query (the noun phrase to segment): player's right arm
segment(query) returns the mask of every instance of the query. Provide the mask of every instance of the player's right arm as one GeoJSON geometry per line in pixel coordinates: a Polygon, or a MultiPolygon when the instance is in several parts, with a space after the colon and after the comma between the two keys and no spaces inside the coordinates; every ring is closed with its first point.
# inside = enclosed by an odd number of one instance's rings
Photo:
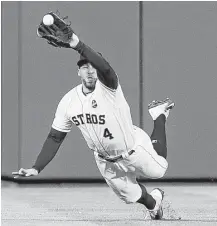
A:
{"type": "Polygon", "coordinates": [[[38,156],[32,168],[26,169],[21,168],[18,172],[12,172],[15,178],[22,176],[26,177],[31,176],[35,176],[39,174],[48,164],[54,157],[58,151],[67,134],[71,129],[72,124],[71,120],[68,119],[67,114],[67,108],[70,100],[67,95],[65,95],[60,102],[58,106],[52,126],[48,135],[38,156]]]}
{"type": "Polygon", "coordinates": [[[18,172],[14,172],[12,173],[14,176],[16,178],[20,176],[24,176],[26,177],[31,176],[35,176],[39,174],[45,167],[54,157],[59,149],[59,148],[63,141],[67,133],[56,130],[52,128],[51,129],[44,143],[40,153],[39,154],[35,163],[32,168],[27,169],[21,168],[18,172]]]}

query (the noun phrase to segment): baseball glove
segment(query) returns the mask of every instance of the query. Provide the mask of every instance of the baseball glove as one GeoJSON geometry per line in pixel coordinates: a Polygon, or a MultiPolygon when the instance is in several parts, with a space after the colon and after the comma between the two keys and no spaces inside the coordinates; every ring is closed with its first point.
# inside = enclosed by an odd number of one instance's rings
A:
{"type": "Polygon", "coordinates": [[[71,23],[68,23],[64,20],[68,17],[63,18],[59,18],[61,17],[56,13],[50,12],[44,16],[42,21],[37,29],[37,35],[41,38],[43,38],[47,40],[48,44],[53,45],[51,46],[59,47],[70,48],[70,44],[69,43],[74,32],[73,31],[71,27],[70,28],[71,23]],[[47,22],[44,18],[48,16],[46,15],[50,15],[47,17],[51,20],[47,22]]]}

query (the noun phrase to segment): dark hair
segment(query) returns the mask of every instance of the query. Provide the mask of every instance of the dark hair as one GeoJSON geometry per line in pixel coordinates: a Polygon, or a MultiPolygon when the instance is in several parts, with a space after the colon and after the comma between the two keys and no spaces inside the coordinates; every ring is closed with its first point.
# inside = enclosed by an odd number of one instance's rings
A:
{"type": "Polygon", "coordinates": [[[81,55],[80,54],[80,59],[78,60],[77,64],[80,68],[83,64],[85,64],[89,61],[81,55]]]}

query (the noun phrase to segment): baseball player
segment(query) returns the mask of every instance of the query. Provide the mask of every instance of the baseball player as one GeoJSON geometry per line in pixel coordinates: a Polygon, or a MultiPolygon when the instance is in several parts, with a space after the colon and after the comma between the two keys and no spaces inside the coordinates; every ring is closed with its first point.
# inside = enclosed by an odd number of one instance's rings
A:
{"type": "Polygon", "coordinates": [[[137,182],[137,177],[142,176],[148,178],[162,178],[168,167],[167,158],[167,149],[165,129],[165,124],[170,111],[175,105],[169,98],[162,101],[153,101],[148,105],[149,112],[154,121],[154,129],[151,138],[141,129],[133,125],[129,106],[125,98],[117,75],[113,69],[100,53],[96,52],[80,40],[77,35],[73,33],[69,43],[70,47],[79,53],[80,57],[77,63],[78,67],[78,75],[81,79],[81,84],[66,93],[59,103],[56,112],[50,131],[47,137],[34,165],[28,169],[21,168],[18,172],[13,172],[14,177],[24,176],[26,177],[38,175],[54,157],[67,134],[71,129],[73,125],[77,126],[80,130],[85,139],[90,150],[94,151],[95,160],[100,172],[108,185],[120,199],[127,203],[139,203],[144,205],[149,211],[152,219],[161,219],[163,215],[162,204],[164,193],[161,189],[156,188],[149,194],[144,186],[137,182]]]}

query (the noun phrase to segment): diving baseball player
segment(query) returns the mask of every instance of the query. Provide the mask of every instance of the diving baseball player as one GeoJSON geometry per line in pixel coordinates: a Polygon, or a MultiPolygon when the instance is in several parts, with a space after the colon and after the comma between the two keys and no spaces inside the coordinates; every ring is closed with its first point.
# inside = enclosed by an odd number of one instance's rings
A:
{"type": "Polygon", "coordinates": [[[154,121],[154,129],[151,138],[141,129],[133,125],[129,106],[125,98],[117,75],[113,69],[100,53],[98,53],[85,44],[73,33],[70,39],[68,48],[75,50],[80,54],[80,58],[77,63],[78,67],[78,75],[81,79],[81,84],[75,87],[63,96],[58,105],[51,129],[48,135],[33,167],[29,169],[25,169],[21,168],[18,172],[13,172],[14,176],[37,176],[54,157],[67,134],[71,129],[73,125],[77,126],[80,130],[86,141],[89,149],[93,151],[98,168],[108,185],[120,199],[127,203],[139,203],[144,205],[149,211],[152,219],[161,219],[163,215],[162,202],[164,194],[162,190],[158,188],[155,189],[149,194],[144,186],[137,182],[137,177],[141,176],[154,179],[163,177],[167,169],[168,165],[166,158],[167,156],[167,149],[165,129],[165,124],[170,111],[174,107],[174,103],[170,99],[166,99],[162,101],[154,101],[148,105],[149,112],[154,121]]]}

